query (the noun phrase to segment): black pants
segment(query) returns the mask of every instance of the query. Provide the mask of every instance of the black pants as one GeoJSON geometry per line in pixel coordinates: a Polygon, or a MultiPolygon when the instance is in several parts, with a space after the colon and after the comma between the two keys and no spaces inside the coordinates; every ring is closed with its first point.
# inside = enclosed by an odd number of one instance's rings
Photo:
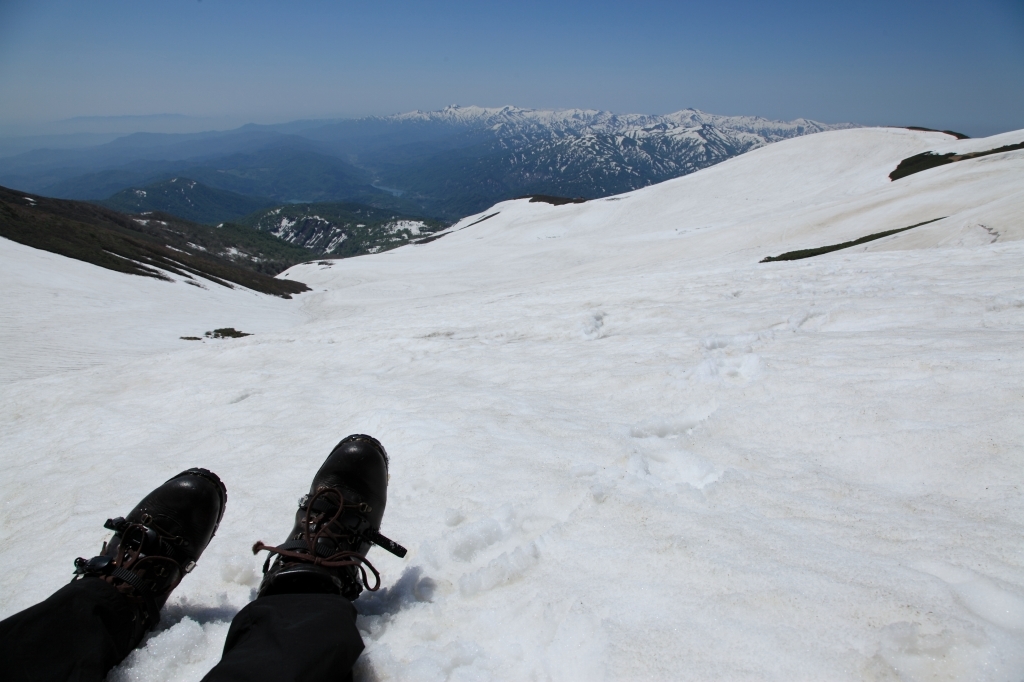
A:
{"type": "MultiPolygon", "coordinates": [[[[66,585],[46,600],[0,622],[0,677],[8,681],[57,682],[99,682],[137,646],[136,612],[129,600],[105,581],[87,578],[66,585]]],[[[336,682],[351,679],[352,667],[364,646],[355,624],[356,609],[342,596],[319,594],[285,594],[261,598],[248,604],[232,620],[221,661],[204,677],[204,682],[234,682],[266,680],[316,682],[322,680],[336,682]]]]}

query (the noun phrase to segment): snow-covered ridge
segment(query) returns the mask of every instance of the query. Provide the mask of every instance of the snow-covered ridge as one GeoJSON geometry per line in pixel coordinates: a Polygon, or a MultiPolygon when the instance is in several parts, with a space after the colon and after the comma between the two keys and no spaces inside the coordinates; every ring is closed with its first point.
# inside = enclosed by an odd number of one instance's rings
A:
{"type": "Polygon", "coordinates": [[[406,121],[442,123],[493,128],[505,135],[521,134],[542,129],[558,135],[578,135],[592,133],[627,135],[642,130],[681,128],[697,128],[708,125],[718,128],[746,132],[768,139],[782,139],[807,133],[856,127],[850,123],[827,124],[800,118],[793,121],[776,121],[754,116],[729,116],[710,114],[691,108],[665,115],[633,114],[617,114],[605,111],[576,109],[550,110],[525,109],[511,106],[488,108],[474,106],[462,107],[453,105],[438,111],[414,111],[383,118],[392,121],[406,121]]]}

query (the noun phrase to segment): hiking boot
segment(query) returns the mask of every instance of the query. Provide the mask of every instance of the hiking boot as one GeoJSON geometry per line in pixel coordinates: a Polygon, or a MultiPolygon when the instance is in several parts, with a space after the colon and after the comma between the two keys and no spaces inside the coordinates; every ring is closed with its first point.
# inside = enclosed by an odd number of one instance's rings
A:
{"type": "Polygon", "coordinates": [[[75,560],[75,580],[98,578],[110,583],[134,602],[141,616],[139,636],[158,622],[160,609],[182,578],[194,568],[200,556],[211,540],[224,514],[227,496],[225,486],[215,474],[203,468],[193,468],[178,474],[148,494],[127,516],[107,520],[104,526],[114,532],[114,536],[104,544],[100,555],[88,560],[81,557],[75,560]]]}
{"type": "Polygon", "coordinates": [[[386,451],[377,440],[367,435],[349,435],[337,445],[315,475],[308,494],[300,499],[294,525],[286,540],[277,547],[266,546],[261,540],[253,546],[254,554],[265,549],[271,553],[264,566],[264,576],[258,591],[258,597],[289,593],[316,593],[339,594],[353,601],[365,587],[373,592],[380,587],[380,573],[364,558],[371,544],[376,544],[403,558],[407,550],[380,534],[379,530],[386,504],[389,460],[386,451]],[[367,578],[367,568],[373,575],[376,583],[371,587],[367,578]]]}

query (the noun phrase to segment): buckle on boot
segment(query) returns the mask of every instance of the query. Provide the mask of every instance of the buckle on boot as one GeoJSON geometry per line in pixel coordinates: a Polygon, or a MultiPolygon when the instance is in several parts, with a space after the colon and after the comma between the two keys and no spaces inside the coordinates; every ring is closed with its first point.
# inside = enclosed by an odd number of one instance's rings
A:
{"type": "Polygon", "coordinates": [[[379,530],[371,529],[364,531],[362,535],[365,539],[400,558],[404,558],[408,552],[403,546],[381,534],[379,530]]]}
{"type": "Polygon", "coordinates": [[[111,570],[112,557],[101,555],[87,560],[81,557],[75,559],[74,563],[75,569],[74,574],[84,576],[101,576],[110,574],[111,570]]]}
{"type": "Polygon", "coordinates": [[[111,519],[107,519],[103,527],[112,531],[119,536],[130,524],[123,516],[111,519]]]}

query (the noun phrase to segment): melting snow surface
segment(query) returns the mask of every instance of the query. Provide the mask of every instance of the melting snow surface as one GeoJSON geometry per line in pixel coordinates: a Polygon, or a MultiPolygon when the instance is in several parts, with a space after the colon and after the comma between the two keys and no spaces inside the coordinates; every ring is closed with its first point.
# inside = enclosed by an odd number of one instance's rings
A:
{"type": "Polygon", "coordinates": [[[114,680],[197,680],[217,661],[231,617],[250,600],[261,575],[250,545],[285,537],[297,499],[334,443],[349,432],[379,436],[391,455],[389,503],[381,531],[410,548],[405,561],[371,549],[385,587],[356,601],[367,647],[356,672],[360,680],[864,680],[1020,680],[1024,674],[1024,520],[1020,475],[1024,446],[1024,223],[1024,153],[957,162],[891,183],[886,176],[902,158],[950,143],[948,136],[892,128],[821,133],[765,147],[699,173],[600,202],[559,206],[515,200],[459,223],[442,239],[377,255],[293,267],[286,275],[314,289],[287,301],[216,286],[205,289],[123,275],[0,240],[4,385],[0,391],[0,472],[4,501],[0,617],[45,598],[70,577],[72,559],[99,551],[106,517],[124,513],[151,488],[187,466],[208,466],[225,478],[230,498],[220,532],[166,607],[160,628],[112,674],[114,680]],[[944,216],[943,220],[852,249],[800,261],[759,264],[764,256],[835,243],[944,216]],[[189,342],[177,339],[227,325],[255,334],[246,338],[189,342]],[[49,561],[24,563],[38,553],[40,513],[46,517],[49,561]]]}

